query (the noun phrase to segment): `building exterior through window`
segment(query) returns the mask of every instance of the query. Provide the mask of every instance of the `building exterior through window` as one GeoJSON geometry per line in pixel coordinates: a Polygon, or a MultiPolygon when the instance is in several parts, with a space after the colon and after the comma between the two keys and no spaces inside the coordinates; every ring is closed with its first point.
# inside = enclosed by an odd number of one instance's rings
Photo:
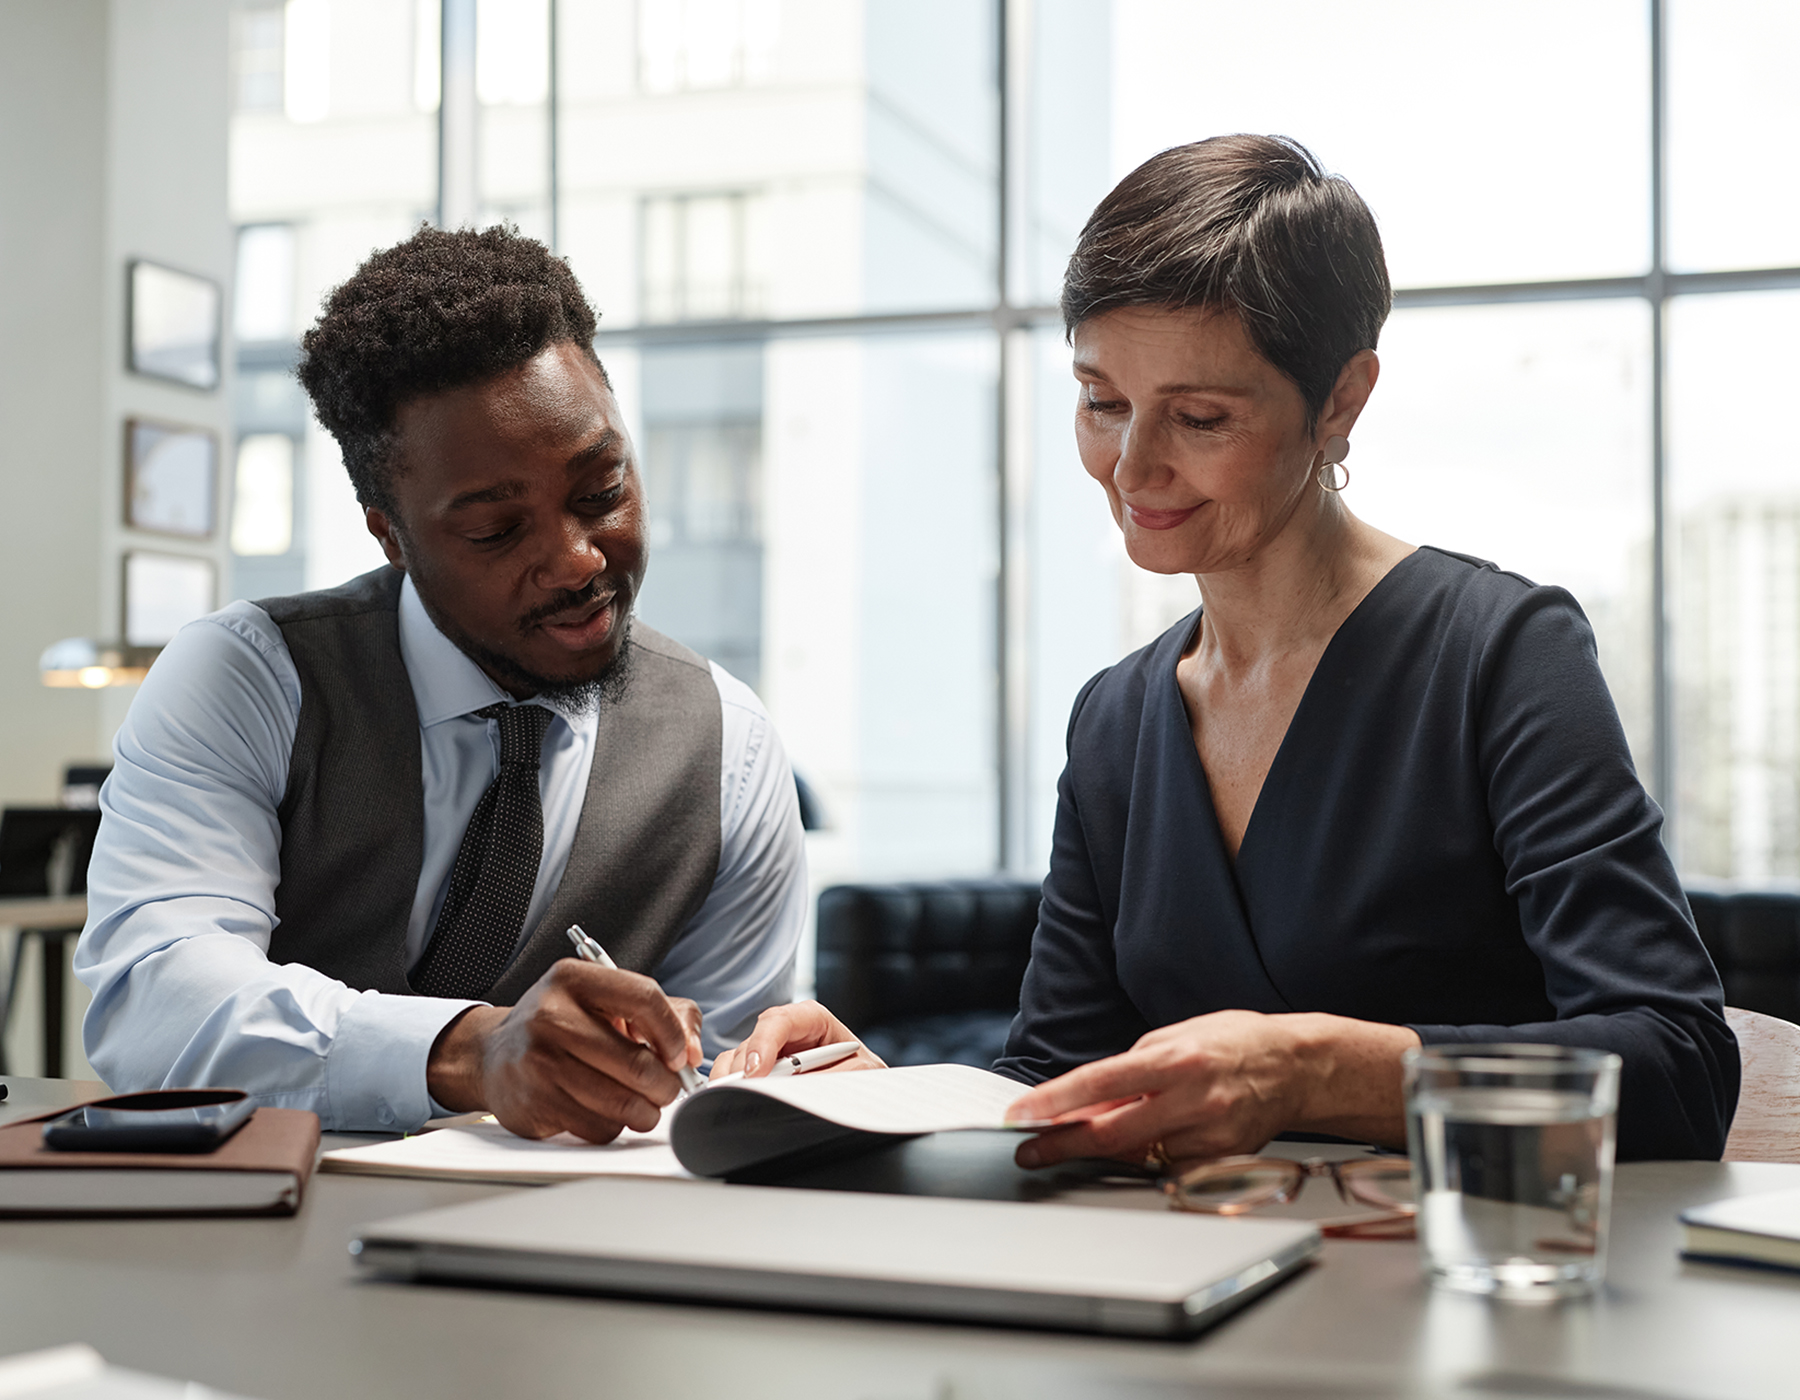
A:
{"type": "Polygon", "coordinates": [[[831,820],[811,848],[818,881],[1043,868],[1068,705],[1082,682],[1195,607],[1193,582],[1135,571],[1070,439],[1073,387],[1055,303],[1062,265],[1086,214],[1114,180],[1160,147],[1236,129],[1293,134],[1356,184],[1380,220],[1399,296],[1381,347],[1383,379],[1355,439],[1350,507],[1402,538],[1472,553],[1573,592],[1587,612],[1641,772],[1669,811],[1671,844],[1689,877],[1800,879],[1800,475],[1759,431],[1800,370],[1786,327],[1800,290],[1800,194],[1756,169],[1744,129],[1782,146],[1800,139],[1800,90],[1765,68],[1800,42],[1800,18],[1779,0],[1519,0],[1509,7],[1276,0],[1261,6],[1117,0],[241,0],[234,31],[233,203],[239,221],[236,590],[242,597],[331,584],[378,562],[336,456],[291,380],[297,339],[330,286],[423,221],[510,222],[566,255],[602,317],[597,342],[637,445],[650,509],[651,564],[641,615],[755,686],[831,820]]]}

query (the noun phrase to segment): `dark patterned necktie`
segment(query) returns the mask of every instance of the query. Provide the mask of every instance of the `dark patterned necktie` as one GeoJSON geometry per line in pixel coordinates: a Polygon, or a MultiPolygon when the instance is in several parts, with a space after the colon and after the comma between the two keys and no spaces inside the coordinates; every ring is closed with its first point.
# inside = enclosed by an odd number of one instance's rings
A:
{"type": "Polygon", "coordinates": [[[510,962],[533,895],[543,848],[543,816],[538,779],[542,742],[553,713],[542,706],[494,704],[475,712],[477,717],[497,719],[500,737],[500,770],[473,812],[453,866],[448,891],[420,968],[412,980],[420,995],[456,998],[481,998],[510,962]]]}

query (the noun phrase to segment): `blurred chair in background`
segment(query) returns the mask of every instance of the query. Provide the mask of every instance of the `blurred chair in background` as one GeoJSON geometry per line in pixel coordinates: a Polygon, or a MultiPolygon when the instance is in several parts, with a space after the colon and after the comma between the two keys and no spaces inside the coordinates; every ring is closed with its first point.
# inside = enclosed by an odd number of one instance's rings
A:
{"type": "Polygon", "coordinates": [[[73,764],[66,767],[59,802],[63,808],[74,810],[98,810],[100,789],[111,770],[111,764],[73,764]]]}
{"type": "Polygon", "coordinates": [[[36,937],[42,950],[42,1009],[43,1055],[41,1072],[48,1077],[61,1077],[63,1063],[65,990],[71,940],[79,934],[86,918],[86,873],[101,815],[97,809],[13,807],[0,812],[0,927],[18,928],[7,972],[4,1003],[0,1003],[0,1073],[7,1072],[5,1040],[18,994],[26,940],[36,937]]]}
{"type": "Polygon", "coordinates": [[[1699,887],[1687,891],[1699,932],[1723,980],[1726,1003],[1790,1021],[1800,1021],[1800,893],[1699,887]]]}
{"type": "Polygon", "coordinates": [[[1037,917],[1040,883],[1004,877],[927,882],[836,886],[821,893],[818,904],[816,981],[817,997],[890,1064],[961,1063],[987,1067],[1001,1054],[1014,1015],[1037,917]]]}
{"type": "MultiPolygon", "coordinates": [[[[1036,921],[1040,887],[1036,881],[995,878],[835,886],[819,895],[816,982],[818,997],[890,1064],[965,1063],[986,1067],[1001,1054],[1017,1002],[1036,921]]],[[[1800,919],[1800,893],[1699,888],[1688,891],[1699,932],[1724,982],[1728,1019],[1739,1038],[1744,1062],[1744,1089],[1725,1158],[1800,1162],[1800,1024],[1800,919]]]]}

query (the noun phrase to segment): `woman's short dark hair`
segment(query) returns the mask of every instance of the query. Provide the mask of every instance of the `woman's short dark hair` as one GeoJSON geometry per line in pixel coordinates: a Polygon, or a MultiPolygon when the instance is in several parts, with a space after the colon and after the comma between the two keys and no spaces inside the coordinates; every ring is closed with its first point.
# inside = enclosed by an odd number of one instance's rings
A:
{"type": "Polygon", "coordinates": [[[1236,313],[1256,349],[1299,388],[1311,427],[1347,361],[1363,349],[1374,349],[1391,304],[1391,289],[1379,234],[1370,211],[1346,179],[1327,173],[1305,146],[1281,136],[1227,135],[1165,150],[1131,172],[1101,202],[1083,229],[1065,277],[1060,305],[1068,332],[1091,318],[1122,307],[1205,308],[1236,313]]]}
{"type": "Polygon", "coordinates": [[[597,320],[567,262],[511,227],[499,226],[478,231],[420,228],[411,238],[374,254],[328,296],[321,318],[303,337],[298,376],[311,398],[320,423],[336,438],[359,502],[392,512],[393,431],[399,406],[410,398],[474,384],[526,363],[554,343],[573,342],[598,364],[592,345],[597,320]]]}

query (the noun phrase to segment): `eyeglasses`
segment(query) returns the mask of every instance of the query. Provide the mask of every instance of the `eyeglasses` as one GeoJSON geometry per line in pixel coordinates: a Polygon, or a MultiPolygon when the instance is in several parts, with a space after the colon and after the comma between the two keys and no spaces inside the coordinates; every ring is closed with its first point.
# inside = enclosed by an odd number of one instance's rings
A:
{"type": "Polygon", "coordinates": [[[1342,1237],[1402,1238],[1410,1234],[1417,1206],[1410,1163],[1406,1157],[1391,1156],[1335,1161],[1316,1158],[1301,1160],[1236,1155],[1208,1162],[1162,1177],[1160,1186],[1176,1209],[1231,1216],[1247,1213],[1261,1206],[1292,1203],[1310,1177],[1330,1177],[1344,1203],[1372,1207],[1379,1215],[1318,1221],[1324,1235],[1342,1237]]]}

